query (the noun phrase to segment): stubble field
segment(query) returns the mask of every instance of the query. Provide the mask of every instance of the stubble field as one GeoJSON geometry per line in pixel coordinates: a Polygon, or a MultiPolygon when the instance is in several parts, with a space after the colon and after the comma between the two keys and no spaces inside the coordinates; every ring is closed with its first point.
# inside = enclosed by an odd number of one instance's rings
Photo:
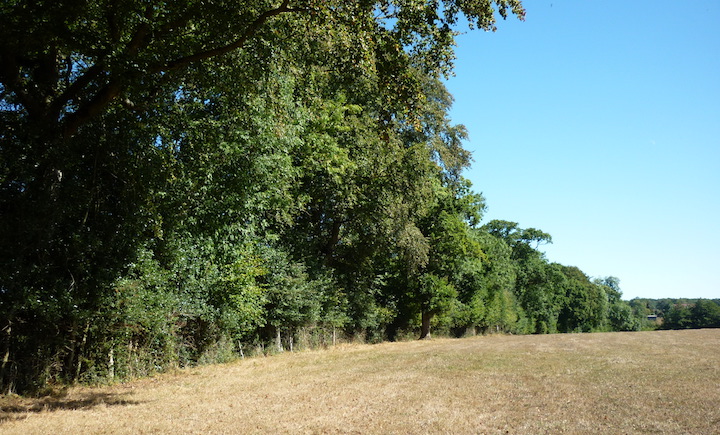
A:
{"type": "Polygon", "coordinates": [[[554,434],[558,433],[659,434],[720,434],[720,330],[693,330],[532,336],[491,336],[371,345],[342,345],[334,348],[247,359],[230,364],[197,368],[103,388],[73,388],[61,397],[34,399],[0,396],[0,434],[211,433],[369,433],[554,434]]]}

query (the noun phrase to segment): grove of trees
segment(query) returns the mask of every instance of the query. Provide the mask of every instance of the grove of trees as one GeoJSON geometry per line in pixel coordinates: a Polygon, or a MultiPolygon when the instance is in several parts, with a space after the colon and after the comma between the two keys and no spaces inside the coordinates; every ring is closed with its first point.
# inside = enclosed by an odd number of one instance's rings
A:
{"type": "Polygon", "coordinates": [[[720,299],[689,299],[685,298],[675,299],[668,298],[662,299],[646,299],[636,298],[628,302],[638,317],[653,315],[657,317],[657,326],[666,329],[677,329],[720,328],[720,299]]]}
{"type": "Polygon", "coordinates": [[[0,392],[27,392],[52,382],[90,381],[143,375],[167,368],[228,359],[257,347],[286,348],[304,336],[320,345],[340,335],[375,341],[412,333],[425,338],[436,330],[457,334],[491,331],[526,333],[639,329],[641,322],[621,296],[617,278],[591,280],[577,268],[550,263],[537,248],[552,239],[548,234],[507,221],[481,223],[485,202],[462,175],[472,158],[462,145],[467,131],[448,118],[452,98],[440,81],[452,72],[453,40],[459,23],[494,31],[497,17],[525,17],[520,0],[250,1],[16,1],[2,2],[0,42],[0,392]]]}

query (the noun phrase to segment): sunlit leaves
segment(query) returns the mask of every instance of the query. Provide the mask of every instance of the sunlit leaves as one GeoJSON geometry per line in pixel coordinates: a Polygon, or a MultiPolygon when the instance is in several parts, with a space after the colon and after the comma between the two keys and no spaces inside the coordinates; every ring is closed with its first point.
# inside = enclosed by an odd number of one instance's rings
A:
{"type": "Polygon", "coordinates": [[[455,27],[465,17],[475,26],[492,30],[496,14],[523,13],[518,1],[267,1],[197,1],[161,2],[100,0],[95,2],[5,2],[0,8],[4,24],[0,30],[0,197],[2,236],[0,318],[16,325],[3,350],[12,353],[13,368],[29,385],[39,372],[69,381],[84,372],[122,374],[121,365],[146,357],[146,367],[201,360],[202,353],[216,344],[265,339],[267,321],[293,328],[316,323],[369,329],[376,336],[409,305],[443,311],[454,305],[456,285],[485,259],[468,226],[477,226],[485,204],[460,175],[471,159],[462,146],[465,128],[452,125],[446,114],[452,100],[437,78],[451,73],[455,27]],[[397,291],[389,286],[402,280],[406,286],[397,291]]]}

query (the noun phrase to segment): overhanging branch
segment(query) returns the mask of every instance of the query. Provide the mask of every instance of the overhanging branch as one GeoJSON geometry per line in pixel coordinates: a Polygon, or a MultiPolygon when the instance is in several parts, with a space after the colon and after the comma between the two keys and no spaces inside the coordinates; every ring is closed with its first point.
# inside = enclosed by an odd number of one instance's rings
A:
{"type": "Polygon", "coordinates": [[[229,44],[200,52],[168,62],[163,65],[158,65],[153,72],[170,71],[180,69],[185,67],[192,63],[223,55],[238,49],[242,47],[259,29],[269,18],[285,13],[305,11],[302,9],[289,7],[289,0],[285,0],[278,8],[266,11],[259,16],[252,22],[241,36],[233,42],[229,44]]]}
{"type": "MultiPolygon", "coordinates": [[[[223,55],[241,48],[262,26],[269,19],[280,14],[305,11],[305,9],[289,7],[290,0],[284,0],[279,7],[264,12],[248,25],[247,29],[232,43],[196,53],[151,67],[148,72],[152,74],[181,69],[186,67],[193,63],[223,55]]],[[[99,90],[94,97],[81,106],[76,112],[66,118],[63,132],[65,139],[74,136],[81,126],[99,114],[122,93],[128,84],[128,77],[115,77],[110,78],[108,84],[99,90]]],[[[149,27],[141,26],[135,34],[127,48],[126,54],[134,55],[141,49],[149,33],[149,27]]],[[[72,92],[66,92],[64,96],[65,101],[80,90],[73,86],[72,92]]],[[[88,72],[87,77],[82,77],[84,82],[98,72],[92,68],[88,72]]],[[[77,85],[87,85],[87,83],[80,83],[77,85]]]]}

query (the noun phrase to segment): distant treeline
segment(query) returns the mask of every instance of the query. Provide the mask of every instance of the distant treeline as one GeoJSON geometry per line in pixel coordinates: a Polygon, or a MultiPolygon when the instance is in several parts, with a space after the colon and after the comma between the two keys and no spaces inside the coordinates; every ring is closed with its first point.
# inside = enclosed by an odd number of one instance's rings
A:
{"type": "Polygon", "coordinates": [[[652,299],[636,298],[628,302],[638,316],[657,316],[659,327],[667,329],[710,328],[720,328],[720,299],[698,299],[676,298],[652,299]]]}

